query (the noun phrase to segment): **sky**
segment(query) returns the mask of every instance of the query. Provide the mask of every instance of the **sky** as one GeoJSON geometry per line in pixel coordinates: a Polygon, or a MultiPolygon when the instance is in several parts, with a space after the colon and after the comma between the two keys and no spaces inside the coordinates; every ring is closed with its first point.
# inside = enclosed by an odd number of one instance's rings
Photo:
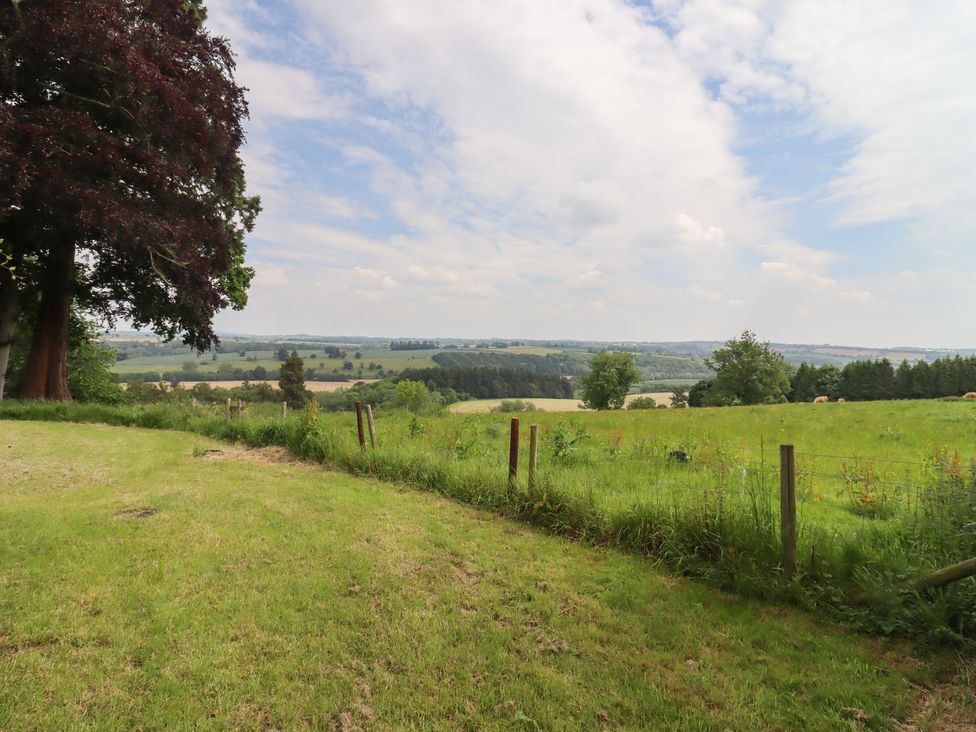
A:
{"type": "Polygon", "coordinates": [[[264,210],[248,240],[248,262],[257,271],[246,309],[217,316],[218,330],[237,333],[604,340],[725,340],[748,328],[771,341],[882,346],[976,347],[976,56],[976,2],[945,0],[686,0],[208,0],[209,27],[229,40],[238,57],[237,80],[249,89],[250,117],[244,157],[249,190],[262,196],[264,210]]]}

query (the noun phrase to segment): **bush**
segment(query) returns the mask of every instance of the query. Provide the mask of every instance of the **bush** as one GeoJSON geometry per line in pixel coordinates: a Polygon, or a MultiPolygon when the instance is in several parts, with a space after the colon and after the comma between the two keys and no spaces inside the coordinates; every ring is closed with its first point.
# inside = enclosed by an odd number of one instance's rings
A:
{"type": "Polygon", "coordinates": [[[625,406],[629,410],[638,410],[653,409],[658,406],[655,400],[652,397],[642,396],[634,399],[625,406]]]}
{"type": "Polygon", "coordinates": [[[512,400],[503,400],[498,406],[492,407],[490,411],[496,413],[513,413],[534,412],[539,411],[535,404],[531,402],[518,399],[512,400]]]}

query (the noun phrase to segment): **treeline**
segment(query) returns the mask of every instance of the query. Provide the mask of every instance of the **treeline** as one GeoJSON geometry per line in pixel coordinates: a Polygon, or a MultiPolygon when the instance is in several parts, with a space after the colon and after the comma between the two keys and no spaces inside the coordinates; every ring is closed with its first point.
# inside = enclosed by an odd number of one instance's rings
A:
{"type": "Polygon", "coordinates": [[[589,368],[586,356],[560,353],[543,355],[507,353],[479,352],[460,351],[445,351],[432,356],[432,360],[445,369],[489,368],[526,371],[539,375],[562,376],[573,376],[587,373],[589,368]]]}
{"type": "MultiPolygon", "coordinates": [[[[460,351],[443,351],[431,357],[435,363],[446,368],[489,367],[528,370],[538,374],[561,376],[580,376],[589,372],[591,353],[556,353],[543,355],[511,353],[473,352],[460,351]]],[[[711,372],[702,360],[694,357],[649,353],[639,353],[636,357],[636,365],[643,380],[691,380],[706,378],[711,372]]]]}
{"type": "Polygon", "coordinates": [[[433,341],[411,341],[394,341],[390,343],[390,351],[397,351],[430,350],[435,350],[440,348],[439,344],[433,341]]]}
{"type": "Polygon", "coordinates": [[[568,380],[558,375],[540,374],[524,369],[513,369],[493,367],[470,367],[461,367],[417,369],[404,369],[400,375],[400,379],[422,382],[433,391],[451,390],[470,397],[482,399],[518,397],[555,398],[573,398],[573,388],[568,380]]]}
{"type": "Polygon", "coordinates": [[[643,380],[659,380],[664,379],[689,381],[710,375],[711,371],[701,359],[685,356],[678,356],[644,353],[639,353],[636,357],[636,365],[643,380]]]}
{"type": "MultiPolygon", "coordinates": [[[[976,391],[976,356],[963,357],[958,355],[933,361],[901,362],[896,368],[889,359],[851,361],[842,368],[830,364],[819,366],[804,363],[791,371],[788,402],[810,402],[820,396],[825,396],[832,400],[842,398],[848,401],[864,401],[937,398],[959,396],[976,391]]],[[[705,406],[708,402],[708,393],[714,379],[702,379],[689,390],[688,406],[705,406]]]]}
{"type": "Polygon", "coordinates": [[[913,364],[903,361],[896,369],[888,359],[876,361],[855,361],[848,364],[841,370],[837,395],[850,400],[914,399],[959,396],[976,391],[976,356],[964,357],[956,356],[951,358],[941,358],[932,362],[920,361],[913,364]]]}

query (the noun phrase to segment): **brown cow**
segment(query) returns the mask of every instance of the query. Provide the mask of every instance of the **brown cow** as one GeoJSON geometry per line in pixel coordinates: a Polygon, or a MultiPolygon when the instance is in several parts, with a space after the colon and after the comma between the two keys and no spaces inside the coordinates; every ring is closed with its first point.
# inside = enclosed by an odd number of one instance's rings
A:
{"type": "Polygon", "coordinates": [[[976,399],[976,392],[968,392],[962,397],[965,399],[976,399]]]}
{"type": "Polygon", "coordinates": [[[814,404],[826,403],[829,402],[829,398],[826,396],[817,396],[813,401],[814,404]]]}
{"type": "Polygon", "coordinates": [[[837,403],[845,403],[847,399],[843,398],[838,398],[837,401],[837,403]]]}

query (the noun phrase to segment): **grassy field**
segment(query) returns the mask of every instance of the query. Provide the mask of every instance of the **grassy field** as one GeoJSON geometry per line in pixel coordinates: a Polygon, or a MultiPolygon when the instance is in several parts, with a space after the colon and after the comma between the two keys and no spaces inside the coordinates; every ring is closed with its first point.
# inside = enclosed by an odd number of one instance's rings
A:
{"type": "MultiPolygon", "coordinates": [[[[130,358],[116,363],[111,370],[116,373],[133,373],[179,371],[184,363],[191,362],[196,364],[200,374],[213,374],[222,366],[250,370],[260,366],[276,374],[282,363],[274,359],[274,351],[250,351],[245,358],[236,353],[221,353],[215,361],[209,356],[197,358],[191,354],[139,357],[130,358]]],[[[429,358],[438,351],[431,350],[417,351],[391,351],[387,349],[365,349],[359,349],[362,359],[354,359],[355,350],[348,350],[347,360],[353,363],[358,372],[359,366],[366,367],[371,361],[386,370],[400,371],[406,368],[431,368],[437,365],[429,358]]],[[[352,376],[356,373],[342,370],[343,360],[328,359],[321,349],[305,349],[297,352],[305,361],[306,367],[329,372],[341,373],[352,376]]]]}
{"type": "Polygon", "coordinates": [[[908,635],[966,646],[976,639],[976,584],[971,579],[934,592],[898,593],[895,588],[905,579],[976,555],[976,478],[969,461],[976,452],[976,405],[962,400],[821,405],[803,404],[742,408],[522,415],[523,434],[531,422],[540,428],[539,474],[533,486],[526,481],[527,438],[521,444],[522,473],[513,485],[507,481],[509,415],[416,416],[406,412],[378,413],[378,449],[359,450],[354,416],[344,413],[308,418],[293,413],[283,421],[274,405],[250,405],[244,418],[224,421],[222,407],[190,409],[188,404],[122,408],[3,403],[0,417],[106,422],[121,425],[176,428],[256,446],[282,445],[296,455],[353,473],[409,484],[542,526],[552,532],[659,558],[675,569],[749,596],[772,598],[818,608],[859,628],[887,635],[908,635]],[[798,476],[799,572],[792,580],[784,577],[779,532],[779,443],[796,444],[798,476]],[[851,606],[845,598],[865,591],[877,600],[870,608],[851,606]],[[669,458],[673,451],[685,451],[687,463],[669,458]]]}
{"type": "MultiPolygon", "coordinates": [[[[585,411],[582,407],[579,399],[566,399],[534,398],[530,397],[523,400],[530,402],[543,412],[578,412],[585,411]]],[[[486,414],[491,412],[493,408],[497,407],[505,400],[499,399],[482,399],[455,403],[449,408],[452,413],[459,414],[486,414]]],[[[651,397],[659,404],[670,406],[670,399],[673,392],[648,392],[630,395],[625,399],[628,403],[639,397],[651,397]]]]}
{"type": "Polygon", "coordinates": [[[0,421],[0,460],[4,477],[0,508],[0,727],[6,730],[86,728],[323,729],[811,729],[959,729],[975,713],[965,676],[942,656],[919,656],[906,645],[860,639],[798,613],[729,596],[654,569],[647,560],[539,534],[525,526],[431,496],[291,462],[283,450],[246,451],[190,434],[97,426],[0,421]]]}

